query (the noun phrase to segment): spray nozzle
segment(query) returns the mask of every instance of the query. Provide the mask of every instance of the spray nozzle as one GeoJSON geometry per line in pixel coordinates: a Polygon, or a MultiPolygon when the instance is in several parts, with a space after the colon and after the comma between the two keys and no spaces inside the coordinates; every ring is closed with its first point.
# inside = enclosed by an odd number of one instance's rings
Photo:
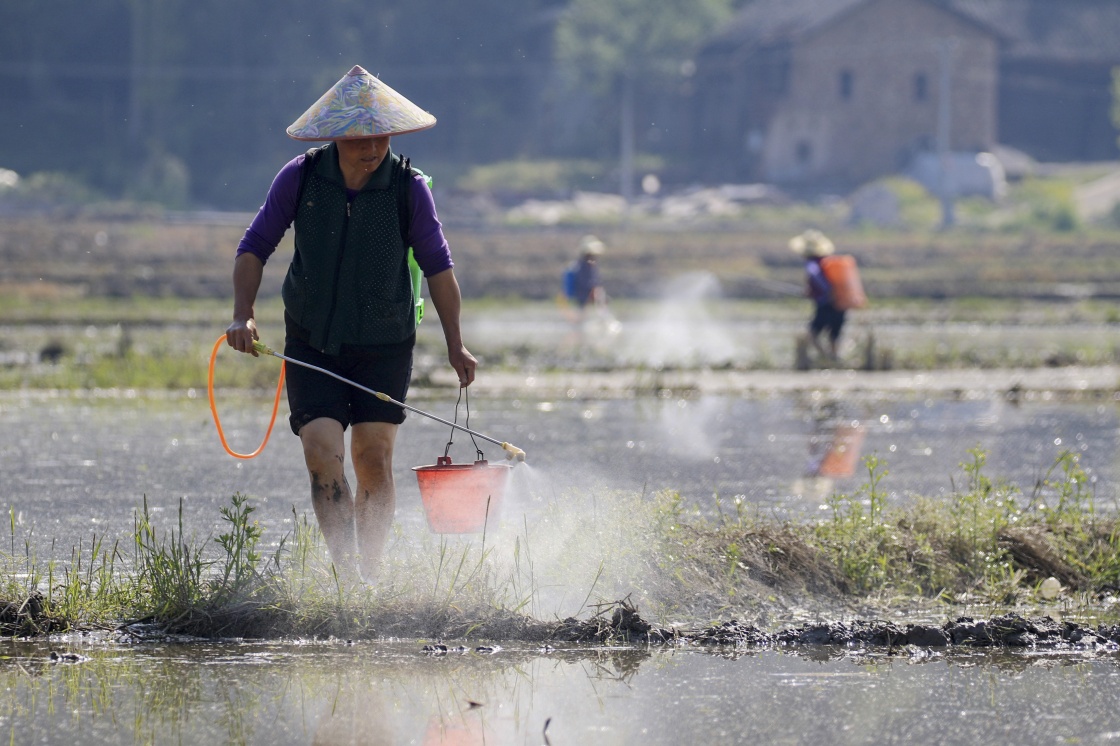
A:
{"type": "Polygon", "coordinates": [[[507,442],[502,442],[500,445],[505,452],[506,458],[512,460],[519,462],[525,462],[526,458],[526,453],[521,449],[507,442]]]}
{"type": "Polygon", "coordinates": [[[261,354],[270,355],[275,355],[274,351],[268,346],[264,343],[256,339],[253,343],[253,349],[257,352],[261,354]]]}

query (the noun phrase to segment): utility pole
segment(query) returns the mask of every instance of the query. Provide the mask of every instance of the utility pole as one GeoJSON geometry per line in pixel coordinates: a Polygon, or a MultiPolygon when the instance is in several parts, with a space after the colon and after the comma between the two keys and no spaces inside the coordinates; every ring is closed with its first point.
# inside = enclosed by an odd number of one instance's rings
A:
{"type": "Polygon", "coordinates": [[[940,75],[938,109],[937,143],[939,158],[939,194],[942,210],[942,229],[947,229],[955,225],[955,215],[954,202],[956,189],[953,176],[951,132],[952,114],[952,55],[959,42],[954,37],[937,41],[940,75]]]}
{"type": "Polygon", "coordinates": [[[620,157],[621,187],[620,192],[625,203],[624,208],[628,216],[629,211],[634,195],[634,81],[632,72],[626,71],[622,76],[620,131],[620,157]]]}

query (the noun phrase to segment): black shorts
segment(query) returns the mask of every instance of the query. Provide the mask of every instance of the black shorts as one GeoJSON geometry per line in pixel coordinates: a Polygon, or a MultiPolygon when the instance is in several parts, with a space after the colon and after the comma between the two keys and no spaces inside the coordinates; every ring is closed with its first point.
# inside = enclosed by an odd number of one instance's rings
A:
{"type": "Polygon", "coordinates": [[[817,304],[815,315],[810,324],[810,331],[814,336],[819,335],[823,330],[828,330],[830,339],[835,340],[839,338],[845,319],[845,311],[838,309],[830,303],[817,304]]]}
{"type": "MultiPolygon", "coordinates": [[[[292,431],[298,435],[302,426],[315,419],[328,417],[341,423],[345,431],[349,425],[367,422],[403,423],[405,410],[326,374],[287,362],[285,367],[287,395],[291,412],[289,420],[292,431]]],[[[322,368],[401,402],[405,401],[411,377],[415,336],[399,343],[361,347],[344,345],[339,355],[325,355],[307,344],[305,333],[289,322],[285,342],[284,356],[322,368]]]]}

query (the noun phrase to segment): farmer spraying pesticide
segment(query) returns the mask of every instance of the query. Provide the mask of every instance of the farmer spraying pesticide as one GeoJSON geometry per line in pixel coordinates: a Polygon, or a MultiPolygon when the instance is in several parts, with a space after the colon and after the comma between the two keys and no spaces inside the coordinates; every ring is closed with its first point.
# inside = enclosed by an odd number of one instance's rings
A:
{"type": "Polygon", "coordinates": [[[609,300],[602,282],[599,261],[606,249],[606,245],[595,235],[585,235],[580,239],[577,257],[566,269],[563,275],[564,299],[575,306],[576,310],[572,317],[582,342],[608,342],[620,333],[621,325],[610,312],[608,304],[609,300]]]}
{"type": "Polygon", "coordinates": [[[839,362],[839,341],[848,309],[864,307],[866,300],[854,259],[847,255],[837,255],[832,241],[818,230],[808,230],[789,240],[789,249],[805,259],[806,293],[813,301],[815,306],[814,315],[808,326],[808,339],[822,357],[833,363],[839,362]],[[827,333],[828,348],[821,342],[821,335],[827,333]]]}
{"type": "Polygon", "coordinates": [[[409,267],[410,246],[416,265],[423,274],[444,331],[449,361],[463,388],[473,383],[477,362],[462,342],[460,323],[461,296],[447,243],[425,177],[390,148],[390,137],[434,127],[435,118],[356,65],[286,130],[293,139],[328,143],[290,160],[277,174],[262,206],[238,246],[233,272],[234,310],[225,341],[236,350],[255,355],[268,349],[260,345],[253,308],[265,265],[289,227],[295,225],[295,250],[282,287],[285,312],[284,360],[303,362],[287,370],[291,430],[300,438],[309,475],[313,507],[334,565],[343,577],[371,582],[376,576],[396,507],[392,463],[397,428],[404,420],[418,317],[416,293],[409,267]],[[358,484],[352,491],[344,473],[346,429],[358,484]]]}

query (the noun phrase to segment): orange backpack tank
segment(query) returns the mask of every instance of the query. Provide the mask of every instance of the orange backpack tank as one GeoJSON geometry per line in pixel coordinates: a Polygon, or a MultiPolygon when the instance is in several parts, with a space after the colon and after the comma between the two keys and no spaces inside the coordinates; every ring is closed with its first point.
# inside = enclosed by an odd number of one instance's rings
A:
{"type": "Polygon", "coordinates": [[[820,260],[820,265],[825,278],[833,288],[833,305],[840,310],[856,309],[865,307],[867,302],[855,258],[850,255],[837,254],[824,257],[820,260]]]}

